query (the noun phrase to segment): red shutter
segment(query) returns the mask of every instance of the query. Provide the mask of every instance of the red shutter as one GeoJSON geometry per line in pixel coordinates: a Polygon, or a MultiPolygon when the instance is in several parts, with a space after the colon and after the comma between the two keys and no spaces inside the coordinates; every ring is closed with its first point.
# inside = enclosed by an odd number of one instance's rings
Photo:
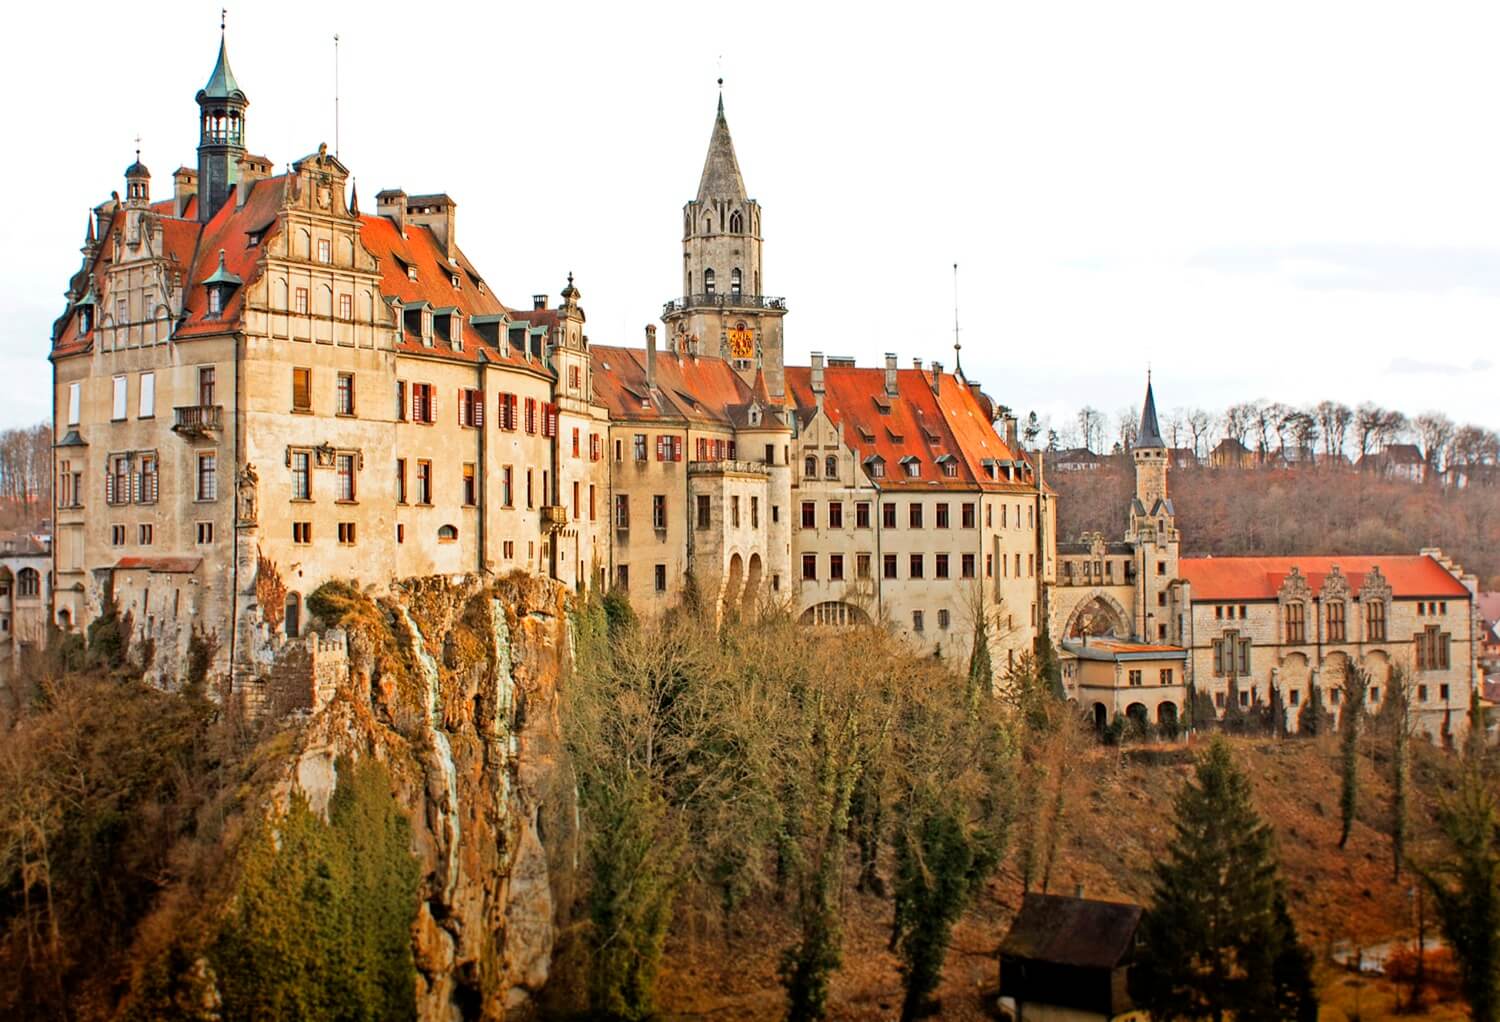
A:
{"type": "Polygon", "coordinates": [[[666,437],[663,435],[657,435],[656,440],[656,460],[660,462],[666,460],[665,455],[665,443],[666,437]]]}
{"type": "Polygon", "coordinates": [[[682,460],[684,442],[682,437],[673,437],[673,460],[679,462],[682,460]]]}
{"type": "Polygon", "coordinates": [[[473,393],[475,427],[483,427],[484,423],[484,396],[482,391],[475,390],[473,393]]]}

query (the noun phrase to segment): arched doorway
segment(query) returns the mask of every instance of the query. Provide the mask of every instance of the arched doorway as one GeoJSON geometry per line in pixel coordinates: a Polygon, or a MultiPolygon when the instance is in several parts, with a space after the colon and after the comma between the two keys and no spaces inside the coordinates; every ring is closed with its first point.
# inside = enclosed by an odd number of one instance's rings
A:
{"type": "Polygon", "coordinates": [[[730,558],[726,583],[723,593],[723,608],[726,613],[738,609],[743,593],[744,564],[740,554],[734,553],[730,558]]]}
{"type": "Polygon", "coordinates": [[[753,553],[749,560],[749,568],[744,590],[743,598],[744,604],[747,609],[754,607],[759,595],[760,586],[762,582],[763,566],[762,559],[758,553],[753,553]]]}
{"type": "Polygon", "coordinates": [[[297,637],[300,633],[300,619],[301,601],[300,594],[293,592],[287,592],[284,611],[284,632],[287,638],[297,637]]]}
{"type": "Polygon", "coordinates": [[[1097,702],[1093,704],[1092,712],[1094,724],[1096,731],[1102,734],[1108,724],[1108,711],[1105,705],[1101,702],[1097,702]]]}
{"type": "Polygon", "coordinates": [[[1170,701],[1166,701],[1158,705],[1157,712],[1157,724],[1167,728],[1175,728],[1178,715],[1176,705],[1170,701]]]}
{"type": "Polygon", "coordinates": [[[1127,705],[1126,716],[1135,729],[1143,733],[1149,728],[1150,722],[1148,710],[1144,704],[1138,702],[1127,705]]]}

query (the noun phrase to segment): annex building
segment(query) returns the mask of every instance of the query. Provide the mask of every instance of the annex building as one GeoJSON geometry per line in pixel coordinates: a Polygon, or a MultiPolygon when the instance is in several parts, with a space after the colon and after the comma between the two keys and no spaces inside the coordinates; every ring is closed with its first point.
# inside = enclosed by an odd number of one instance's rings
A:
{"type": "Polygon", "coordinates": [[[1160,433],[1150,381],[1134,449],[1135,489],[1121,541],[1094,534],[1059,545],[1052,619],[1063,648],[1065,687],[1102,727],[1118,713],[1154,725],[1180,721],[1192,693],[1211,702],[1215,712],[1264,710],[1279,694],[1291,729],[1315,687],[1328,712],[1338,716],[1346,670],[1356,665],[1370,672],[1369,710],[1378,711],[1393,666],[1406,671],[1417,726],[1435,740],[1451,740],[1466,732],[1471,695],[1478,685],[1480,619],[1476,611],[1477,579],[1434,548],[1412,555],[1240,557],[1183,557],[1175,510],[1168,491],[1169,453],[1160,433]]]}
{"type": "Polygon", "coordinates": [[[119,193],[90,210],[80,266],[52,335],[56,488],[52,615],[62,629],[83,627],[113,602],[156,651],[153,674],[173,684],[195,627],[218,635],[220,664],[240,687],[253,686],[308,629],[304,598],[331,578],[376,585],[411,576],[528,572],[580,588],[618,585],[648,615],[672,605],[690,584],[726,611],[767,598],[786,602],[808,623],[885,620],[925,651],[965,657],[979,620],[988,628],[998,670],[1031,645],[1046,605],[1055,507],[1017,440],[1015,422],[955,365],[864,366],[815,353],[804,367],[784,363],[786,300],[764,293],[762,208],[747,194],[720,99],[697,192],[682,209],[683,278],[640,347],[591,343],[580,291],[570,276],[556,304],[543,294],[512,306],[460,248],[454,199],[385,189],[362,209],[345,166],[322,146],[281,172],[248,148],[248,94],[234,77],[223,41],[208,82],[198,93],[197,163],[174,171],[170,195],[157,195],[138,153],[119,193]]]}

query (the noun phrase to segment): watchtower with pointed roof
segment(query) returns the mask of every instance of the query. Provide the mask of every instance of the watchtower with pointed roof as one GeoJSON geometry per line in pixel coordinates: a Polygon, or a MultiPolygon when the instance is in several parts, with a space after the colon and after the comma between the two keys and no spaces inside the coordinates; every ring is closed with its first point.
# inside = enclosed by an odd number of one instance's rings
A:
{"type": "Polygon", "coordinates": [[[229,191],[239,180],[239,162],[245,155],[245,112],[250,102],[238,84],[228,61],[226,41],[221,33],[221,43],[215,66],[207,83],[195,96],[200,110],[200,139],[198,147],[198,219],[207,223],[226,201],[229,191]]]}
{"type": "Polygon", "coordinates": [[[1139,428],[1131,451],[1135,466],[1135,495],[1131,503],[1126,541],[1135,546],[1138,577],[1136,589],[1136,634],[1143,639],[1176,641],[1169,585],[1178,574],[1179,536],[1175,523],[1175,512],[1168,493],[1169,452],[1161,435],[1151,381],[1149,377],[1139,428]]]}
{"type": "Polygon", "coordinates": [[[719,356],[729,361],[748,384],[763,371],[768,392],[779,397],[784,391],[782,319],[785,313],[785,300],[763,294],[761,212],[757,201],[747,195],[725,115],[722,93],[696,197],[686,203],[683,213],[683,296],[667,303],[662,313],[670,346],[675,350],[719,356]]]}

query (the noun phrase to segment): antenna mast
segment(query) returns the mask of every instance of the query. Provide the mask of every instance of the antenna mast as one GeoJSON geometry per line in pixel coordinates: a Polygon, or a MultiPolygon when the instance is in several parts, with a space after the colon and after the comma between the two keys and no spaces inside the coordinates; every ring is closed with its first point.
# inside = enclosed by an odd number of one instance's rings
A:
{"type": "Polygon", "coordinates": [[[962,375],[961,362],[961,350],[958,307],[958,265],[955,261],[953,265],[953,285],[954,327],[955,375],[962,375]]]}
{"type": "Polygon", "coordinates": [[[339,142],[339,116],[340,112],[339,105],[339,36],[336,32],[333,37],[334,47],[334,68],[335,88],[334,92],[335,108],[335,158],[339,156],[340,147],[339,142]]]}

